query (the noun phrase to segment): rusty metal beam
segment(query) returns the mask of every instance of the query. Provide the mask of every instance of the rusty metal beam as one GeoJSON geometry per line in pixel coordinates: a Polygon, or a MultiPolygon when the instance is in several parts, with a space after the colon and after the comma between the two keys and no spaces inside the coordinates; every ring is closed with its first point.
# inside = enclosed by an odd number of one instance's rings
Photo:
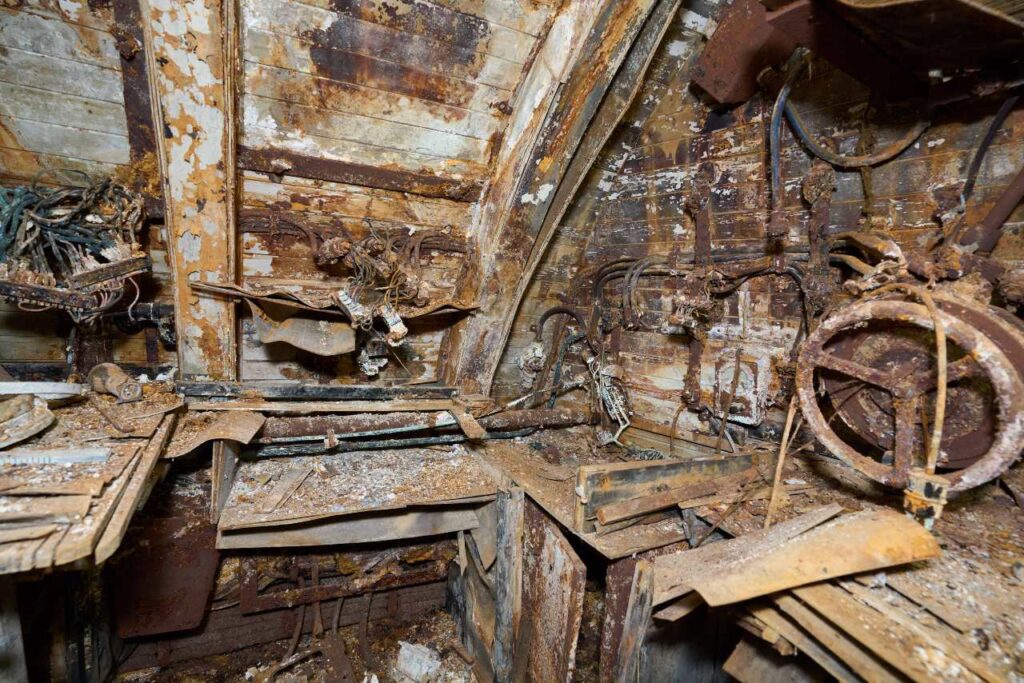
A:
{"type": "Polygon", "coordinates": [[[180,376],[187,378],[233,379],[236,373],[235,313],[233,303],[222,298],[191,292],[190,281],[235,282],[235,249],[234,66],[235,47],[234,4],[229,0],[141,0],[147,66],[153,98],[154,121],[162,132],[156,149],[163,182],[169,258],[173,274],[180,376]]]}
{"type": "Polygon", "coordinates": [[[241,168],[271,174],[286,174],[292,176],[350,184],[466,202],[476,201],[481,196],[481,186],[477,181],[452,179],[428,173],[417,173],[331,159],[313,157],[279,149],[259,149],[243,146],[239,150],[239,164],[241,168]]]}
{"type": "MultiPolygon", "coordinates": [[[[480,238],[479,313],[457,326],[448,339],[445,377],[469,393],[488,393],[517,309],[531,277],[576,189],[636,91],[651,55],[636,58],[632,67],[613,88],[617,73],[657,2],[653,0],[605,1],[595,9],[584,9],[574,2],[559,16],[539,54],[521,95],[523,100],[544,103],[543,93],[558,88],[542,121],[533,123],[537,130],[531,143],[521,145],[524,152],[506,159],[483,201],[480,238]],[[568,59],[555,55],[570,49],[574,41],[581,45],[568,59]],[[606,111],[598,111],[610,90],[612,95],[606,111]],[[581,146],[589,130],[593,131],[587,145],[581,146]]],[[[514,120],[510,139],[524,142],[514,120]]],[[[658,40],[644,42],[643,51],[652,51],[658,40]]],[[[663,8],[673,6],[672,0],[663,0],[663,8]]],[[[665,24],[670,11],[660,20],[665,24]]],[[[655,33],[660,37],[663,25],[655,33]]]]}

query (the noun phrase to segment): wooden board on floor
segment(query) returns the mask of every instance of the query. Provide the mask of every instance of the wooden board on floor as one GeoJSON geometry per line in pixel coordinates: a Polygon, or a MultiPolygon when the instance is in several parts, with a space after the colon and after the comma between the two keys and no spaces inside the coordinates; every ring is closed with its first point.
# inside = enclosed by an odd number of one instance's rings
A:
{"type": "Polygon", "coordinates": [[[476,455],[459,445],[440,448],[419,448],[396,450],[358,451],[296,458],[245,460],[240,462],[233,486],[221,514],[219,527],[222,532],[295,525],[356,514],[376,513],[428,506],[455,506],[492,499],[498,488],[479,463],[476,455]],[[298,460],[311,470],[289,496],[268,509],[263,506],[279,482],[298,460]]]}

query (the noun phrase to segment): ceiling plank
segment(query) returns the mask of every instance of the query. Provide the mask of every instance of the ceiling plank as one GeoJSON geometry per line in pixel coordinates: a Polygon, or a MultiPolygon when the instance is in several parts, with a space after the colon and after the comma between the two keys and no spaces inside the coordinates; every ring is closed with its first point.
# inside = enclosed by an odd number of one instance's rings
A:
{"type": "MultiPolygon", "coordinates": [[[[573,13],[572,6],[557,18],[536,61],[543,66],[546,54],[558,45],[579,44],[579,36],[585,36],[580,47],[563,69],[564,74],[530,145],[520,143],[522,159],[516,159],[512,175],[499,163],[497,175],[483,202],[479,235],[480,268],[478,288],[481,311],[456,326],[448,340],[445,379],[469,393],[488,393],[513,320],[532,275],[580,183],[636,93],[653,53],[677,7],[678,0],[631,0],[627,2],[603,2],[568,19],[576,32],[566,37],[558,23],[573,13]],[[637,44],[625,68],[621,68],[633,45],[637,44]]],[[[521,92],[509,136],[514,138],[522,101],[540,102],[540,97],[530,97],[530,86],[536,87],[536,63],[521,92]]]]}

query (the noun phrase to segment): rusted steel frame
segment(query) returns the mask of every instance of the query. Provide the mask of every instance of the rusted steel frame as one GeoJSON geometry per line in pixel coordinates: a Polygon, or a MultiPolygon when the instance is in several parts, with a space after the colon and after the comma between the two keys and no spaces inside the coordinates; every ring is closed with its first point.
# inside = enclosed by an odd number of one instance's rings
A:
{"type": "Polygon", "coordinates": [[[225,32],[233,27],[231,0],[190,0],[173,4],[167,0],[140,0],[145,34],[145,53],[153,100],[154,124],[163,134],[158,137],[157,151],[162,178],[170,261],[174,282],[179,369],[183,378],[232,379],[237,373],[235,311],[232,302],[192,292],[189,281],[234,282],[236,277],[234,153],[232,72],[232,37],[225,32]]]}
{"type": "Polygon", "coordinates": [[[480,198],[482,187],[478,182],[453,179],[422,173],[390,169],[336,160],[308,156],[281,149],[256,149],[241,145],[238,152],[238,163],[241,168],[277,176],[284,175],[337,182],[465,202],[474,202],[480,198]]]}
{"type": "MultiPolygon", "coordinates": [[[[131,161],[141,171],[139,164],[151,157],[155,169],[157,137],[154,122],[147,63],[143,47],[145,41],[140,0],[113,0],[111,4],[115,23],[113,33],[116,39],[121,59],[124,102],[131,161]]],[[[148,191],[154,186],[148,182],[148,177],[136,178],[133,189],[142,192],[148,218],[163,218],[164,206],[159,183],[155,192],[148,191]]]]}
{"type": "Polygon", "coordinates": [[[965,230],[960,240],[960,244],[968,247],[976,245],[976,254],[986,256],[992,252],[1002,235],[1002,227],[1016,208],[1024,199],[1024,166],[1012,180],[980,224],[965,230]]]}
{"type": "Polygon", "coordinates": [[[431,561],[427,567],[418,568],[398,574],[389,572],[369,582],[347,581],[338,584],[321,582],[317,584],[296,588],[261,592],[259,588],[260,576],[258,561],[251,556],[241,559],[239,600],[241,612],[249,614],[316,603],[339,598],[364,594],[368,591],[375,591],[432,583],[444,579],[448,572],[448,561],[441,559],[431,561]]]}
{"type": "MultiPolygon", "coordinates": [[[[994,388],[1001,424],[990,450],[972,465],[948,475],[951,491],[958,492],[977,486],[998,476],[1015,461],[1024,442],[1024,377],[1016,366],[1024,361],[1024,339],[1020,333],[1012,330],[1009,323],[980,308],[962,301],[954,302],[936,297],[947,336],[980,365],[994,388]]],[[[888,466],[861,454],[842,440],[833,430],[818,405],[814,377],[817,367],[835,368],[842,373],[865,380],[890,392],[894,398],[905,401],[920,396],[921,388],[913,376],[902,382],[879,376],[873,369],[850,362],[841,363],[823,349],[830,339],[842,331],[870,320],[887,320],[933,329],[932,317],[922,305],[895,300],[871,300],[849,307],[823,321],[805,343],[799,357],[796,382],[803,414],[815,435],[832,453],[851,466],[875,480],[900,489],[907,484],[909,473],[906,456],[897,466],[888,466]]],[[[910,412],[903,410],[905,423],[910,412]]]]}
{"type": "MultiPolygon", "coordinates": [[[[459,324],[448,338],[448,361],[443,369],[444,376],[471,393],[488,393],[518,308],[530,279],[554,233],[557,221],[571,202],[573,189],[582,179],[594,158],[631,98],[611,99],[623,110],[604,118],[600,139],[589,145],[578,166],[572,166],[584,137],[628,52],[652,10],[656,0],[630,0],[623,2],[601,1],[595,5],[567,3],[557,21],[574,24],[549,31],[548,38],[533,68],[547,70],[545,89],[556,88],[552,76],[559,82],[553,104],[549,107],[532,140],[522,143],[522,149],[506,160],[513,172],[510,183],[495,181],[484,201],[486,218],[479,237],[481,266],[479,293],[482,312],[459,324]],[[559,46],[554,42],[572,35],[586,37],[578,46],[559,46]],[[569,49],[572,57],[556,75],[548,61],[563,58],[569,49]],[[570,183],[565,193],[557,195],[563,182],[570,183]],[[556,195],[560,202],[551,215],[556,195]]],[[[524,91],[518,95],[523,101],[536,100],[535,93],[524,91]]],[[[643,70],[629,76],[639,82],[643,70]]],[[[635,94],[637,82],[625,91],[635,94]]],[[[526,83],[534,83],[532,69],[526,83]]]]}

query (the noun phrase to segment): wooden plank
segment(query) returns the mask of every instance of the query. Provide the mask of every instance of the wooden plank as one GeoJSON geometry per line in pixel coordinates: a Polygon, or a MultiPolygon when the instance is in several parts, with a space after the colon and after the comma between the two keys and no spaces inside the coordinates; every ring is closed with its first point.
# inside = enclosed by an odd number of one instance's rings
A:
{"type": "Polygon", "coordinates": [[[357,219],[360,223],[364,217],[387,223],[439,228],[450,226],[454,235],[464,237],[472,223],[471,207],[468,203],[419,196],[367,187],[326,181],[318,181],[285,175],[279,181],[269,182],[264,176],[246,171],[243,181],[243,203],[244,207],[270,208],[281,211],[285,206],[300,212],[308,219],[321,215],[333,220],[339,215],[357,219]]]}
{"type": "Polygon", "coordinates": [[[156,480],[154,471],[177,421],[176,413],[171,413],[164,416],[158,429],[144,449],[137,467],[120,500],[114,513],[106,527],[99,532],[94,549],[94,561],[98,566],[110,558],[120,546],[135,513],[142,505],[156,480]]]}
{"type": "MultiPolygon", "coordinates": [[[[793,594],[826,618],[848,637],[854,639],[880,659],[913,681],[930,681],[935,679],[929,666],[914,650],[922,644],[903,628],[869,607],[860,603],[837,587],[827,584],[821,584],[794,589],[793,594]]],[[[926,644],[927,648],[920,653],[925,655],[933,646],[926,644]]]]}
{"type": "Polygon", "coordinates": [[[774,548],[762,549],[757,556],[733,566],[735,571],[728,571],[723,565],[713,574],[693,577],[690,584],[712,606],[734,603],[788,588],[833,578],[932,558],[939,555],[940,549],[934,537],[909,517],[888,508],[847,514],[810,530],[774,548]]]}
{"type": "Polygon", "coordinates": [[[229,88],[232,65],[226,62],[232,38],[225,23],[224,0],[197,0],[171,5],[153,0],[141,0],[145,34],[145,56],[153,88],[154,125],[165,133],[159,136],[158,154],[163,182],[169,238],[168,247],[173,271],[179,370],[183,378],[202,377],[231,380],[236,374],[234,303],[222,298],[192,292],[188,281],[233,282],[235,277],[234,175],[236,168],[234,153],[233,90],[229,88]],[[191,28],[187,32],[176,29],[185,23],[191,28]]]}
{"type": "Polygon", "coordinates": [[[764,645],[759,645],[750,638],[742,638],[723,666],[723,671],[742,683],[814,683],[823,680],[822,672],[805,658],[792,656],[786,657],[764,645]]]}
{"type": "Polygon", "coordinates": [[[494,24],[499,24],[508,28],[535,36],[542,34],[547,21],[556,11],[560,3],[553,1],[527,3],[515,2],[507,2],[503,0],[434,0],[434,4],[443,5],[459,12],[482,18],[494,24]]]}
{"type": "MultiPolygon", "coordinates": [[[[451,159],[428,152],[412,152],[381,144],[371,144],[329,136],[324,119],[333,118],[332,114],[279,101],[265,100],[258,102],[247,100],[241,142],[245,146],[255,149],[270,149],[286,151],[301,155],[322,156],[330,160],[363,165],[373,168],[384,167],[414,173],[427,168],[442,177],[484,177],[484,166],[474,159],[451,159]]],[[[285,166],[279,170],[296,173],[296,169],[285,166]]]]}
{"type": "Polygon", "coordinates": [[[512,676],[512,681],[570,681],[575,667],[575,652],[582,616],[586,568],[554,522],[534,503],[526,500],[524,515],[523,606],[517,638],[512,676]]]}
{"type": "Polygon", "coordinates": [[[654,604],[659,605],[691,592],[693,579],[699,572],[715,570],[728,559],[736,559],[740,554],[737,549],[744,549],[743,557],[757,557],[762,549],[776,547],[822,524],[839,514],[843,509],[837,504],[831,504],[803,514],[775,525],[766,531],[755,532],[736,539],[732,539],[702,546],[684,553],[663,556],[655,559],[655,589],[654,604]]]}
{"type": "Polygon", "coordinates": [[[497,510],[497,553],[493,573],[496,619],[492,666],[497,680],[510,680],[514,659],[514,649],[522,617],[524,529],[525,499],[523,490],[519,488],[498,490],[495,503],[497,510]]]}
{"type": "Polygon", "coordinates": [[[751,614],[795,646],[801,652],[807,655],[840,683],[858,683],[865,680],[856,674],[841,660],[837,658],[828,650],[820,645],[817,639],[809,635],[798,622],[790,620],[771,606],[755,604],[748,607],[751,614]]]}
{"type": "MultiPolygon", "coordinates": [[[[430,37],[413,35],[340,15],[324,29],[321,15],[308,16],[310,11],[290,11],[278,23],[273,22],[279,15],[272,12],[270,7],[246,15],[251,19],[246,30],[247,59],[266,64],[272,64],[314,73],[319,69],[314,62],[302,66],[310,57],[311,50],[329,50],[337,53],[384,59],[423,73],[437,74],[451,80],[481,85],[511,93],[522,73],[522,64],[492,56],[430,37]],[[267,50],[268,43],[279,43],[280,50],[267,50]]],[[[294,10],[297,6],[289,2],[289,10],[294,10]]]]}
{"type": "Polygon", "coordinates": [[[677,505],[681,501],[696,497],[708,496],[718,492],[729,492],[761,478],[760,474],[756,468],[749,468],[736,474],[716,477],[705,481],[701,481],[660,492],[604,505],[596,510],[596,516],[601,524],[606,525],[677,505]]]}
{"type": "Polygon", "coordinates": [[[219,521],[220,514],[228,498],[238,467],[238,456],[240,448],[236,442],[228,440],[218,440],[213,444],[211,475],[211,522],[215,524],[219,521]]]}
{"type": "Polygon", "coordinates": [[[695,459],[670,459],[655,461],[586,465],[580,466],[577,478],[578,489],[581,493],[582,514],[584,521],[596,518],[599,509],[612,504],[670,489],[676,489],[696,483],[731,475],[750,469],[753,460],[748,456],[695,459]]]}
{"type": "Polygon", "coordinates": [[[87,130],[70,126],[39,122],[0,114],[0,125],[4,131],[3,137],[11,136],[16,143],[12,145],[9,141],[3,140],[5,146],[41,154],[60,156],[110,164],[127,164],[129,160],[128,136],[87,130]]]}
{"type": "Polygon", "coordinates": [[[320,138],[363,145],[377,150],[365,154],[385,154],[395,151],[408,153],[410,162],[417,166],[423,163],[435,164],[441,159],[485,162],[488,145],[486,140],[388,120],[361,114],[351,114],[246,93],[242,102],[248,124],[263,126],[271,121],[286,129],[286,136],[298,131],[320,138]]]}
{"type": "Polygon", "coordinates": [[[17,603],[14,578],[3,576],[0,580],[0,679],[11,681],[28,681],[28,675],[22,634],[20,614],[17,603]]]}
{"type": "Polygon", "coordinates": [[[239,415],[233,415],[225,413],[217,414],[196,433],[187,435],[184,439],[174,442],[169,448],[165,458],[173,459],[190,453],[205,443],[220,440],[229,440],[239,443],[248,444],[263,425],[266,417],[256,412],[246,412],[239,415]]]}
{"type": "Polygon", "coordinates": [[[101,31],[28,12],[0,8],[0,46],[17,49],[50,57],[76,61],[116,70],[120,68],[118,54],[114,39],[109,32],[101,31]]]}
{"type": "Polygon", "coordinates": [[[434,3],[423,0],[399,0],[392,2],[385,0],[352,0],[342,5],[326,0],[299,0],[307,5],[333,9],[339,14],[390,28],[411,36],[442,37],[452,44],[490,54],[503,59],[521,64],[528,59],[533,43],[530,37],[499,24],[491,24],[474,16],[452,11],[434,3]]]}
{"type": "MultiPolygon", "coordinates": [[[[407,49],[381,49],[395,46],[396,41],[405,40],[423,50],[431,46],[437,52],[436,59],[442,63],[454,61],[444,46],[430,45],[421,39],[338,16],[333,12],[281,0],[266,0],[243,6],[246,45],[255,45],[252,53],[246,48],[246,60],[307,71],[301,54],[310,59],[308,73],[316,73],[340,81],[365,85],[487,113],[486,102],[507,101],[512,89],[495,87],[482,82],[458,78],[460,70],[468,76],[471,72],[464,67],[451,67],[442,70],[422,62],[422,58],[407,49]],[[286,53],[272,51],[269,46],[283,39],[286,53]],[[347,60],[351,65],[330,64],[337,59],[347,60]],[[367,73],[366,66],[373,66],[378,73],[367,73]],[[403,64],[403,57],[411,62],[403,64]]],[[[473,66],[484,68],[489,58],[472,55],[473,66]]],[[[502,68],[491,66],[491,72],[500,72],[502,68]]],[[[513,63],[504,69],[516,68],[513,63]]]]}
{"type": "Polygon", "coordinates": [[[0,50],[0,81],[7,83],[21,83],[57,94],[65,94],[113,104],[123,104],[123,94],[116,69],[44,55],[11,47],[0,50]]]}
{"type": "Polygon", "coordinates": [[[338,520],[325,520],[310,524],[266,529],[258,528],[235,532],[222,531],[218,534],[217,549],[230,550],[254,548],[283,548],[387,542],[405,539],[431,537],[476,528],[478,520],[473,507],[434,510],[389,512],[369,515],[360,515],[338,520]]]}
{"type": "Polygon", "coordinates": [[[898,675],[870,652],[847,634],[830,623],[828,617],[812,610],[791,595],[786,594],[774,599],[779,610],[794,620],[822,646],[831,652],[860,677],[872,683],[900,680],[898,675]]]}
{"type": "Polygon", "coordinates": [[[88,495],[65,495],[63,496],[29,497],[14,497],[4,499],[0,515],[0,521],[4,522],[37,520],[50,521],[78,521],[87,514],[92,503],[92,497],[88,495]]]}
{"type": "Polygon", "coordinates": [[[501,118],[449,105],[334,80],[313,74],[260,64],[245,63],[245,89],[248,94],[293,102],[330,111],[371,117],[377,119],[464,136],[486,141],[503,127],[504,123],[501,118]]]}
{"type": "MultiPolygon", "coordinates": [[[[358,161],[354,162],[335,158],[325,158],[314,155],[323,151],[316,149],[300,152],[284,149],[243,146],[239,150],[238,162],[241,168],[275,174],[286,173],[298,177],[357,185],[467,202],[475,201],[480,195],[482,181],[478,178],[447,177],[431,172],[415,172],[401,169],[383,168],[358,161]]],[[[265,136],[255,129],[261,139],[265,136]]]]}
{"type": "MultiPolygon", "coordinates": [[[[447,376],[454,377],[453,382],[470,392],[488,394],[521,296],[508,297],[508,289],[513,282],[518,290],[526,261],[541,226],[588,125],[609,88],[613,78],[654,4],[654,0],[633,0],[618,3],[602,2],[585,10],[582,17],[573,16],[571,5],[558,18],[574,22],[568,34],[552,29],[534,66],[541,65],[551,74],[550,63],[563,66],[566,86],[543,114],[543,124],[521,149],[516,169],[504,177],[499,155],[499,169],[482,213],[480,236],[482,269],[480,293],[482,314],[469,318],[456,328],[447,376]],[[547,52],[560,39],[580,40],[571,53],[547,64],[547,52]]],[[[541,97],[528,95],[541,102],[548,87],[542,75],[536,83],[532,72],[522,87],[537,88],[541,97]]],[[[515,119],[508,140],[517,139],[515,119]]]]}
{"type": "Polygon", "coordinates": [[[623,627],[623,633],[616,662],[613,679],[617,683],[632,683],[638,679],[644,638],[651,621],[652,597],[654,588],[653,567],[649,560],[640,560],[636,564],[633,582],[623,627]]]}
{"type": "Polygon", "coordinates": [[[79,130],[113,134],[127,137],[127,127],[123,105],[84,98],[63,93],[54,93],[34,87],[30,79],[26,85],[7,84],[4,89],[4,96],[0,101],[0,114],[7,117],[65,126],[71,122],[79,130]]]}

